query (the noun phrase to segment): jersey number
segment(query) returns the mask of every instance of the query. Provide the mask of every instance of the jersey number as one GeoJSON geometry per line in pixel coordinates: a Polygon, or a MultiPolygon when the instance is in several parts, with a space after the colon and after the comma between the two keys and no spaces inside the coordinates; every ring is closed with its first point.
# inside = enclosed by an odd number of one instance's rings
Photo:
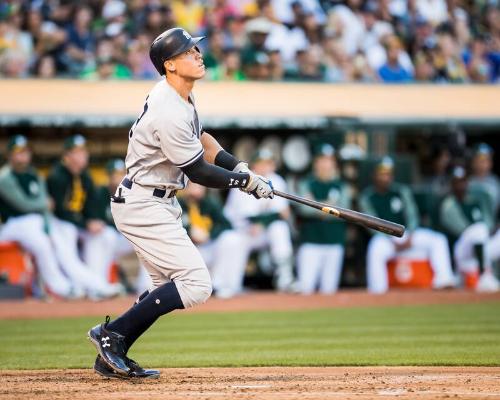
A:
{"type": "Polygon", "coordinates": [[[147,100],[149,96],[148,96],[144,105],[143,111],[136,121],[134,123],[132,126],[132,127],[129,132],[129,139],[132,138],[133,134],[133,130],[138,124],[147,111],[148,109],[148,105],[147,100]]]}

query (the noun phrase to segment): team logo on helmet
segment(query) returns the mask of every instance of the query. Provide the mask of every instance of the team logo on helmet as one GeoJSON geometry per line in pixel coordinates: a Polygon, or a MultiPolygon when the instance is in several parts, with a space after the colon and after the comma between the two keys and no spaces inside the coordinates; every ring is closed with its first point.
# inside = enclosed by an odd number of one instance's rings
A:
{"type": "Polygon", "coordinates": [[[191,38],[190,34],[184,30],[183,29],[182,33],[185,38],[186,36],[186,39],[190,40],[191,38]]]}

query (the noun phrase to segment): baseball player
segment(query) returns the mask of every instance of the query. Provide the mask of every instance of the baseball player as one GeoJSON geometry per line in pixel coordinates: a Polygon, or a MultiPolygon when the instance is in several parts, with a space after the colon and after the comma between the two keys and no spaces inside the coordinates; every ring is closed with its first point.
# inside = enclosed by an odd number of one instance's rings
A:
{"type": "Polygon", "coordinates": [[[64,144],[64,153],[62,159],[52,170],[47,179],[48,192],[54,202],[54,216],[50,222],[51,228],[60,233],[56,236],[63,238],[54,242],[57,252],[62,258],[61,266],[74,285],[82,288],[90,298],[97,299],[115,296],[123,291],[121,284],[111,284],[104,278],[80,259],[77,245],[80,235],[88,240],[90,235],[94,240],[101,240],[105,223],[95,215],[96,210],[94,206],[95,194],[94,184],[86,170],[88,159],[88,155],[85,138],[80,135],[75,135],[68,138],[64,144]]]}
{"type": "Polygon", "coordinates": [[[468,180],[465,169],[461,167],[454,167],[451,184],[452,190],[450,194],[443,199],[440,209],[440,222],[445,231],[455,240],[454,249],[454,256],[456,265],[459,271],[467,273],[480,271],[481,275],[476,288],[478,291],[491,292],[498,291],[500,286],[492,270],[492,261],[499,258],[500,238],[499,234],[489,237],[494,224],[488,208],[489,204],[485,199],[468,190],[468,180]]]}
{"type": "MultiPolygon", "coordinates": [[[[110,270],[113,262],[117,262],[122,257],[131,253],[135,253],[133,246],[116,228],[112,216],[109,198],[114,194],[125,174],[125,164],[123,160],[119,159],[112,159],[107,163],[106,168],[109,180],[108,185],[96,187],[93,209],[97,218],[106,223],[101,235],[96,237],[88,234],[83,251],[83,258],[86,264],[104,279],[109,280],[110,270]]],[[[143,266],[139,265],[137,277],[134,288],[139,294],[151,287],[151,279],[143,266]]]]}
{"type": "Polygon", "coordinates": [[[452,270],[447,237],[441,233],[430,229],[419,227],[418,211],[412,193],[408,187],[393,182],[393,172],[394,164],[391,158],[385,157],[377,165],[374,172],[374,185],[365,189],[360,198],[360,205],[362,212],[405,225],[407,230],[402,238],[396,238],[380,233],[375,233],[369,243],[367,251],[367,282],[369,291],[375,293],[385,293],[388,289],[387,262],[400,252],[414,247],[422,249],[427,252],[434,274],[433,287],[438,289],[455,286],[455,280],[452,270]]]}
{"type": "MultiPolygon", "coordinates": [[[[273,200],[258,201],[237,191],[230,191],[224,209],[224,213],[239,235],[238,253],[231,256],[234,266],[224,274],[221,284],[227,294],[231,293],[236,294],[241,292],[245,269],[251,250],[261,250],[268,247],[270,251],[270,257],[274,267],[274,274],[275,286],[278,290],[292,292],[296,290],[296,285],[293,274],[293,252],[290,227],[287,221],[290,214],[290,208],[287,200],[283,198],[277,198],[273,200]]],[[[255,172],[271,180],[276,190],[286,191],[286,181],[275,172],[276,166],[272,152],[268,149],[264,148],[257,151],[252,158],[252,167],[255,172]]]]}
{"type": "Polygon", "coordinates": [[[184,188],[189,180],[208,187],[224,189],[238,188],[257,198],[273,198],[273,189],[270,181],[251,172],[246,164],[225,151],[211,135],[202,129],[192,92],[195,82],[205,75],[203,60],[197,45],[204,37],[192,37],[184,29],[174,28],[164,32],[153,41],[150,50],[151,61],[160,74],[165,76],[152,89],[146,99],[143,109],[129,132],[129,144],[125,162],[127,173],[112,199],[111,210],[117,228],[132,244],[139,258],[152,278],[153,290],[144,292],[130,309],[113,321],[108,316],[105,322],[89,330],[88,335],[99,353],[94,366],[96,371],[104,376],[146,378],[159,376],[158,371],[144,369],[126,356],[129,348],[159,317],[174,310],[187,308],[205,302],[213,291],[210,276],[202,257],[182,226],[181,209],[176,197],[177,190],[184,188]]]}
{"type": "MultiPolygon", "coordinates": [[[[301,218],[299,229],[300,240],[301,244],[297,254],[298,282],[300,290],[303,294],[311,294],[318,288],[321,293],[330,294],[337,291],[341,275],[344,253],[344,248],[346,237],[345,223],[318,211],[306,206],[300,206],[297,211],[301,218]]],[[[316,148],[313,164],[313,174],[298,184],[298,195],[314,200],[346,208],[351,208],[351,192],[347,184],[342,181],[337,175],[337,165],[333,146],[325,143],[316,148]]]]}
{"type": "Polygon", "coordinates": [[[498,176],[493,173],[493,150],[487,143],[479,143],[474,149],[474,153],[471,165],[472,173],[469,179],[469,190],[488,200],[488,211],[494,219],[496,217],[500,207],[500,180],[498,176]]]}
{"type": "MultiPolygon", "coordinates": [[[[80,297],[82,293],[72,285],[60,269],[53,242],[62,239],[49,225],[50,215],[50,202],[44,183],[34,168],[31,167],[31,151],[26,138],[21,135],[15,135],[8,141],[8,163],[0,169],[0,211],[4,224],[0,229],[0,241],[14,241],[33,255],[38,272],[49,293],[65,298],[80,297]]],[[[66,260],[60,259],[61,263],[66,260]]]]}

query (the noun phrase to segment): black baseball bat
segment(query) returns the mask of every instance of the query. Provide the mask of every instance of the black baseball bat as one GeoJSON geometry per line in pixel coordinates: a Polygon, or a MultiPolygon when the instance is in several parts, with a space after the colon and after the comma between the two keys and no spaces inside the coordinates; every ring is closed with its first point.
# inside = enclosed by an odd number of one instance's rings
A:
{"type": "Polygon", "coordinates": [[[334,207],[327,204],[308,199],[298,196],[276,190],[273,191],[275,195],[309,206],[347,221],[353,223],[385,233],[397,237],[402,237],[406,228],[399,224],[356,211],[339,207],[334,207]]]}

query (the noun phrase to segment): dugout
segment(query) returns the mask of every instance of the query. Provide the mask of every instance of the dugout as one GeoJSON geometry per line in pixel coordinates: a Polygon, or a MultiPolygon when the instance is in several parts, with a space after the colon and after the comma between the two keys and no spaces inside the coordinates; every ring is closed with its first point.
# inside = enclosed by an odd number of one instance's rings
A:
{"type": "MultiPolygon", "coordinates": [[[[288,160],[281,159],[281,172],[293,182],[295,178],[307,172],[307,144],[327,140],[338,149],[345,147],[352,150],[342,163],[343,173],[357,191],[368,184],[373,163],[381,156],[392,153],[396,158],[396,179],[414,185],[421,209],[424,213],[429,206],[418,185],[428,173],[433,146],[446,146],[459,156],[477,142],[486,141],[500,154],[500,145],[496,139],[500,126],[500,87],[481,85],[442,86],[432,85],[381,85],[298,83],[220,83],[198,82],[195,93],[201,120],[206,130],[216,133],[222,144],[242,158],[247,158],[256,147],[264,145],[273,149],[283,159],[283,149],[291,142],[288,160]]],[[[109,157],[123,157],[126,152],[129,128],[142,109],[144,100],[154,81],[102,82],[23,80],[2,80],[0,103],[0,159],[4,154],[8,137],[16,133],[25,134],[32,142],[35,164],[45,172],[60,155],[64,138],[78,132],[88,137],[92,171],[97,181],[104,182],[103,166],[109,157]]],[[[350,226],[343,285],[360,285],[364,283],[363,245],[365,233],[362,229],[350,226]]],[[[500,157],[496,157],[495,168],[500,172],[500,157]]]]}

